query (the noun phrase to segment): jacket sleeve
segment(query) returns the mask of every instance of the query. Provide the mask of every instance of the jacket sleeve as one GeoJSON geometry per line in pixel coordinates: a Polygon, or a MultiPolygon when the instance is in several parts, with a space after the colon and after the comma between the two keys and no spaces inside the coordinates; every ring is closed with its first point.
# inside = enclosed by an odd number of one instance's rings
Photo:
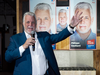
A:
{"type": "Polygon", "coordinates": [[[5,59],[6,61],[11,63],[12,61],[19,58],[20,56],[19,48],[16,44],[16,41],[11,38],[10,39],[10,43],[5,53],[5,59]]]}
{"type": "Polygon", "coordinates": [[[60,32],[57,34],[52,34],[50,37],[51,43],[54,44],[65,39],[71,35],[72,35],[68,30],[66,27],[65,29],[60,32]]]}

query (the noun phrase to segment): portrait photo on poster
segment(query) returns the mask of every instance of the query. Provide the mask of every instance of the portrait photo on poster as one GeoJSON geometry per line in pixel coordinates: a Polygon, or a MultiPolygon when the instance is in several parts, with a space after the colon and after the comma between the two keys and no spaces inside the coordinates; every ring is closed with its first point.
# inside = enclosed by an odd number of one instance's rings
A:
{"type": "Polygon", "coordinates": [[[56,30],[55,32],[55,0],[30,0],[30,5],[29,3],[30,7],[30,12],[34,12],[36,16],[37,23],[36,28],[38,31],[46,31],[50,33],[51,34],[55,34],[56,30]]]}
{"type": "MultiPolygon", "coordinates": [[[[55,22],[55,12],[56,2],[55,4],[56,0],[30,0],[29,5],[30,9],[29,7],[30,11],[30,12],[34,12],[35,13],[37,22],[36,29],[38,32],[45,32],[46,31],[50,34],[55,34],[56,33],[56,29],[55,25],[56,27],[55,22]]],[[[56,49],[56,45],[54,43],[52,46],[53,49],[56,49]]]]}
{"type": "Polygon", "coordinates": [[[56,22],[57,22],[56,27],[56,32],[58,33],[64,29],[69,25],[69,7],[56,7],[57,12],[56,13],[57,17],[56,22]]]}
{"type": "Polygon", "coordinates": [[[83,0],[79,1],[81,0],[77,0],[73,1],[75,0],[70,0],[71,12],[70,10],[71,14],[71,18],[77,11],[82,12],[83,12],[82,15],[83,16],[82,20],[76,27],[75,33],[74,34],[70,36],[70,49],[74,49],[72,50],[77,49],[83,49],[83,50],[87,49],[92,50],[92,49],[96,49],[96,36],[97,32],[96,31],[97,29],[96,16],[97,18],[96,14],[97,10],[96,12],[96,0],[93,1],[91,0],[86,1],[88,0],[83,0]]]}

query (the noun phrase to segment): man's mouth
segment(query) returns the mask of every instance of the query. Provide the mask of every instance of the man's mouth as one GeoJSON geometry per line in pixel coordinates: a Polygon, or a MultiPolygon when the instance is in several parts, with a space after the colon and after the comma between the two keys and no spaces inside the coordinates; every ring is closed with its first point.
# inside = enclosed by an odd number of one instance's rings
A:
{"type": "Polygon", "coordinates": [[[61,21],[61,23],[64,23],[64,21],[61,21]]]}
{"type": "Polygon", "coordinates": [[[46,26],[39,26],[40,31],[41,30],[45,30],[46,28],[46,26]]]}
{"type": "Polygon", "coordinates": [[[34,29],[32,28],[27,28],[30,29],[34,29]]]}
{"type": "Polygon", "coordinates": [[[29,31],[32,31],[34,29],[32,28],[28,28],[29,31]]]}
{"type": "Polygon", "coordinates": [[[86,27],[87,26],[80,26],[79,25],[80,29],[84,30],[86,27]]]}
{"type": "Polygon", "coordinates": [[[85,26],[79,26],[82,27],[87,27],[85,26]]]}

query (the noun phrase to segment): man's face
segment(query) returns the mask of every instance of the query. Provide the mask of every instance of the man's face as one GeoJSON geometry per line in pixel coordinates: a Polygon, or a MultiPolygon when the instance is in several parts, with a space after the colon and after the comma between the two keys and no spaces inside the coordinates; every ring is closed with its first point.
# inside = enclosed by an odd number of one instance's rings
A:
{"type": "Polygon", "coordinates": [[[75,11],[79,11],[80,12],[78,13],[83,12],[81,16],[83,16],[82,21],[78,24],[76,28],[78,32],[83,33],[85,33],[89,31],[91,26],[91,21],[92,23],[90,11],[89,9],[78,9],[75,11]]]}
{"type": "Polygon", "coordinates": [[[31,31],[34,31],[36,27],[35,26],[35,18],[33,16],[27,15],[25,17],[25,21],[23,23],[24,28],[27,33],[30,34],[31,34],[31,31]]]}
{"type": "Polygon", "coordinates": [[[37,31],[49,31],[50,29],[51,23],[51,19],[49,10],[38,10],[38,8],[35,12],[37,23],[36,27],[37,31]]]}
{"type": "Polygon", "coordinates": [[[60,12],[58,18],[60,25],[65,25],[67,22],[67,14],[63,12],[60,12]]]}

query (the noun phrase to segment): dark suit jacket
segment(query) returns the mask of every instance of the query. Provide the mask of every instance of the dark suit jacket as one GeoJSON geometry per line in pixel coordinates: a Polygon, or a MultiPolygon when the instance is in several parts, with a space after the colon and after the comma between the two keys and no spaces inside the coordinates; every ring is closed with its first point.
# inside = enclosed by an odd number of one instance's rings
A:
{"type": "MultiPolygon", "coordinates": [[[[6,49],[5,56],[5,60],[8,62],[13,62],[11,61],[15,60],[15,64],[14,73],[13,75],[31,75],[32,73],[32,64],[30,52],[29,48],[28,48],[23,52],[22,56],[20,56],[19,47],[25,43],[26,39],[25,33],[23,33],[25,32],[14,35],[10,38],[10,43],[7,50],[6,49]]],[[[49,74],[50,75],[60,75],[57,63],[55,57],[52,47],[52,44],[54,44],[66,38],[71,35],[69,31],[68,32],[67,28],[66,28],[58,34],[54,34],[50,35],[49,33],[45,32],[37,32],[37,37],[39,41],[45,55],[47,60],[48,60],[49,68],[48,70],[49,74]]]]}

